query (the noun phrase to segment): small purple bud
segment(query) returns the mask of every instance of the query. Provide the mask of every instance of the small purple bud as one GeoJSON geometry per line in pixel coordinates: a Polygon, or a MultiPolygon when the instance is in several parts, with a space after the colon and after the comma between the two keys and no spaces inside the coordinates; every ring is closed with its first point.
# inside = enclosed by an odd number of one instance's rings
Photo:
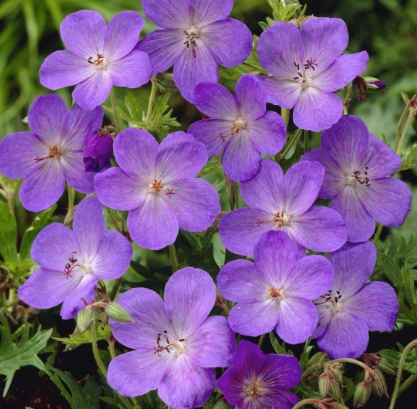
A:
{"type": "Polygon", "coordinates": [[[386,84],[378,79],[379,78],[369,77],[365,77],[364,79],[366,82],[369,90],[376,91],[383,89],[386,87],[386,84]]]}
{"type": "Polygon", "coordinates": [[[360,77],[361,76],[357,76],[353,79],[352,84],[352,90],[355,95],[360,102],[366,101],[366,97],[368,92],[368,87],[367,83],[364,78],[360,77]]]}
{"type": "Polygon", "coordinates": [[[85,149],[83,155],[83,159],[84,167],[86,172],[100,172],[105,170],[111,167],[110,159],[113,153],[113,140],[111,136],[107,134],[96,133],[88,136],[86,140],[85,149]]]}

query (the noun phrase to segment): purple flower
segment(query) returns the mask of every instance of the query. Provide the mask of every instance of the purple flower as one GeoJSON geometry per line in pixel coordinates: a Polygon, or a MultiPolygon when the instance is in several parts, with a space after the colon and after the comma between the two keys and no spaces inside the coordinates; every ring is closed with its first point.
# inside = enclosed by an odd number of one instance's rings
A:
{"type": "Polygon", "coordinates": [[[195,104],[199,110],[211,118],[199,121],[191,125],[188,132],[205,145],[209,156],[213,156],[223,152],[222,163],[226,174],[230,179],[240,181],[252,178],[259,170],[262,154],[274,155],[282,148],[285,142],[285,125],[283,119],[276,113],[272,111],[266,111],[266,92],[260,81],[252,75],[248,74],[241,77],[237,83],[234,97],[224,86],[213,83],[199,83],[195,89],[195,104]]]}
{"type": "Polygon", "coordinates": [[[233,0],[177,0],[173,2],[169,0],[143,0],[142,5],[146,16],[158,26],[162,28],[151,33],[138,43],[138,49],[148,53],[152,63],[154,74],[164,72],[174,64],[174,81],[184,97],[192,103],[194,87],[202,81],[217,82],[218,78],[218,63],[227,67],[231,67],[243,63],[250,53],[252,46],[252,36],[248,28],[241,22],[231,18],[227,18],[233,7],[233,0]]]}
{"type": "Polygon", "coordinates": [[[30,107],[28,115],[28,122],[32,132],[19,132],[7,136],[0,142],[0,172],[5,176],[12,179],[24,178],[20,191],[20,199],[23,206],[28,210],[36,212],[48,208],[60,198],[64,191],[66,182],[76,190],[86,194],[94,192],[93,178],[94,174],[85,172],[83,162],[83,150],[85,142],[87,136],[97,131],[101,128],[103,117],[103,111],[100,106],[91,111],[86,111],[77,106],[68,111],[65,102],[58,95],[45,95],[37,98],[30,107]]]}
{"type": "Polygon", "coordinates": [[[83,309],[83,300],[90,302],[95,296],[96,285],[99,279],[109,280],[121,277],[128,268],[132,255],[131,243],[118,231],[105,231],[105,221],[103,215],[103,207],[95,197],[87,197],[78,205],[74,215],[73,230],[59,223],[53,223],[42,230],[34,240],[31,250],[31,257],[40,266],[19,289],[18,294],[23,301],[33,307],[41,309],[50,308],[62,303],[61,315],[63,319],[69,319],[75,317],[79,310],[83,309]]]}
{"type": "Polygon", "coordinates": [[[131,11],[123,11],[112,18],[107,26],[103,17],[97,12],[89,10],[83,10],[66,16],[61,25],[61,37],[68,50],[56,51],[46,58],[40,70],[40,81],[42,85],[53,90],[78,84],[72,94],[74,101],[85,109],[92,109],[101,104],[105,101],[113,85],[118,87],[137,88],[149,81],[152,69],[149,58],[145,53],[135,49],[141,29],[144,25],[144,20],[138,13],[131,11]]]}
{"type": "Polygon", "coordinates": [[[313,335],[317,339],[318,345],[331,359],[342,358],[356,358],[365,352],[369,338],[368,331],[390,331],[394,328],[399,305],[395,291],[388,283],[374,281],[367,283],[376,263],[376,248],[370,241],[365,243],[357,244],[347,243],[342,249],[330,254],[329,259],[332,263],[335,275],[334,284],[328,292],[315,301],[319,314],[319,323],[313,335]]]}
{"type": "Polygon", "coordinates": [[[239,344],[235,358],[232,367],[227,369],[225,373],[218,379],[217,384],[219,388],[223,393],[229,404],[234,405],[238,409],[262,409],[266,408],[283,409],[290,409],[300,400],[293,394],[282,389],[295,387],[301,381],[301,368],[295,356],[270,354],[264,355],[260,347],[246,340],[242,340],[239,344]]]}
{"type": "Polygon", "coordinates": [[[153,250],[162,248],[174,242],[180,229],[193,232],[203,231],[212,225],[220,211],[219,198],[215,189],[207,182],[195,177],[207,160],[207,154],[204,145],[196,140],[190,135],[183,132],[176,132],[167,136],[159,146],[153,136],[145,131],[131,128],[123,131],[116,137],[114,144],[114,155],[120,167],[114,167],[96,175],[95,184],[99,200],[108,207],[119,210],[129,210],[127,225],[132,238],[139,246],[153,250]]]}
{"type": "Polygon", "coordinates": [[[223,216],[220,222],[219,229],[220,235],[225,247],[236,254],[245,255],[253,254],[253,248],[259,238],[264,232],[272,230],[282,230],[288,234],[290,238],[301,246],[311,250],[320,252],[333,251],[341,247],[345,244],[347,236],[346,228],[341,216],[335,211],[326,207],[313,205],[316,200],[322,184],[324,175],[324,168],[319,163],[309,162],[300,162],[292,166],[284,176],[281,167],[275,162],[269,159],[263,159],[261,163],[260,171],[255,177],[240,184],[240,192],[242,197],[250,207],[237,209],[223,216]]]}
{"type": "Polygon", "coordinates": [[[237,260],[227,263],[220,271],[218,278],[218,286],[220,291],[225,298],[237,303],[232,309],[228,318],[229,324],[235,332],[249,336],[258,336],[274,330],[286,342],[292,344],[302,343],[313,333],[318,321],[318,315],[312,300],[325,293],[333,282],[333,272],[330,262],[322,256],[314,256],[301,257],[298,247],[284,232],[276,231],[271,231],[261,236],[254,248],[254,263],[248,260],[237,260]]]}
{"type": "Polygon", "coordinates": [[[321,148],[314,149],[306,154],[302,159],[320,162],[326,170],[323,184],[319,194],[321,198],[332,199],[330,206],[341,214],[347,226],[349,242],[362,242],[368,240],[373,234],[375,227],[374,219],[387,227],[397,227],[403,224],[407,215],[410,211],[412,195],[410,190],[405,183],[395,178],[390,177],[400,166],[403,160],[391,148],[370,133],[362,120],[353,116],[343,116],[333,127],[323,133],[321,139],[321,148]]]}
{"type": "Polygon", "coordinates": [[[113,154],[113,138],[109,135],[98,132],[88,136],[85,143],[85,147],[83,155],[83,159],[84,167],[86,172],[98,172],[103,171],[111,167],[110,159],[113,154]]]}
{"type": "Polygon", "coordinates": [[[208,316],[214,305],[216,296],[215,286],[210,276],[203,270],[188,267],[175,272],[165,285],[164,302],[159,295],[151,290],[143,288],[132,289],[121,295],[118,302],[134,319],[135,323],[110,322],[113,334],[120,343],[135,350],[114,358],[109,365],[108,384],[122,395],[133,397],[157,389],[160,398],[169,406],[178,409],[196,408],[205,404],[215,387],[214,367],[231,366],[235,348],[235,338],[224,316],[208,316]]]}
{"type": "Polygon", "coordinates": [[[299,30],[295,24],[284,22],[276,22],[261,34],[258,46],[259,59],[261,66],[274,76],[264,78],[269,94],[269,102],[289,109],[294,107],[293,118],[295,124],[301,128],[314,131],[320,131],[328,128],[339,120],[342,114],[343,104],[335,92],[345,86],[358,75],[365,70],[369,58],[366,52],[347,55],[341,55],[348,44],[348,33],[346,25],[343,20],[335,18],[311,18],[306,21],[299,30]]]}

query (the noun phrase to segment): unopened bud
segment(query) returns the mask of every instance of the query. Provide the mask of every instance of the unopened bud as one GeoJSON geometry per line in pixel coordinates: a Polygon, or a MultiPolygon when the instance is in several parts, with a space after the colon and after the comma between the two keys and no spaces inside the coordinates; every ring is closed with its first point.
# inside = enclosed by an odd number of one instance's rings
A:
{"type": "Polygon", "coordinates": [[[122,307],[120,305],[113,302],[111,302],[107,305],[106,310],[106,312],[109,317],[117,321],[124,322],[134,322],[134,321],[127,311],[122,307]]]}
{"type": "Polygon", "coordinates": [[[355,95],[360,102],[361,102],[365,101],[368,93],[368,87],[367,83],[364,78],[360,77],[361,76],[357,76],[353,79],[352,84],[352,90],[355,95]]]}
{"type": "Polygon", "coordinates": [[[377,366],[380,370],[389,375],[396,375],[397,372],[395,366],[389,361],[385,358],[383,357],[378,361],[377,366]]]}
{"type": "Polygon", "coordinates": [[[319,391],[322,397],[324,398],[328,396],[329,394],[331,385],[331,381],[327,374],[323,372],[319,377],[318,380],[319,391]]]}
{"type": "Polygon", "coordinates": [[[225,399],[220,399],[213,407],[213,409],[233,409],[234,406],[229,405],[225,399]]]}
{"type": "Polygon", "coordinates": [[[378,91],[385,88],[386,86],[386,84],[377,78],[371,77],[364,77],[365,82],[366,80],[367,86],[369,91],[378,91]]]}
{"type": "Polygon", "coordinates": [[[82,309],[78,314],[76,319],[76,323],[78,331],[83,332],[87,330],[91,325],[93,321],[93,315],[91,310],[89,309],[82,309]]]}
{"type": "Polygon", "coordinates": [[[374,372],[374,377],[371,383],[371,387],[372,393],[376,395],[378,397],[386,396],[388,398],[387,386],[385,378],[381,370],[375,367],[374,372]]]}
{"type": "Polygon", "coordinates": [[[356,408],[360,408],[364,406],[367,402],[369,399],[371,395],[371,387],[368,382],[364,381],[361,381],[356,387],[353,400],[353,406],[356,408]]]}

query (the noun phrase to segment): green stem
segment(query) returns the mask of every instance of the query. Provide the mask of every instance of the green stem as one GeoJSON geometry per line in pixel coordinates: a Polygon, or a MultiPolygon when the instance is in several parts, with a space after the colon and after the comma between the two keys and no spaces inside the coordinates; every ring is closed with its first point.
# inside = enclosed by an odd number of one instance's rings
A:
{"type": "Polygon", "coordinates": [[[397,149],[396,147],[396,152],[401,156],[402,146],[406,136],[407,131],[414,118],[414,110],[410,109],[408,117],[406,123],[402,132],[399,139],[397,149]]]}
{"type": "Polygon", "coordinates": [[[262,334],[260,337],[258,344],[259,347],[261,347],[264,341],[265,335],[267,334],[262,334]]]}
{"type": "Polygon", "coordinates": [[[114,87],[113,87],[110,94],[111,96],[111,103],[114,117],[116,129],[118,134],[121,131],[119,117],[117,108],[116,95],[115,97],[114,87]]]}
{"type": "Polygon", "coordinates": [[[309,149],[309,132],[308,130],[304,130],[304,153],[306,153],[309,149]]]}
{"type": "Polygon", "coordinates": [[[284,149],[281,154],[280,153],[281,158],[285,158],[286,156],[294,145],[298,142],[299,138],[301,137],[302,131],[301,129],[297,129],[297,130],[289,141],[284,149]]]}
{"type": "Polygon", "coordinates": [[[320,401],[319,399],[312,398],[308,398],[310,399],[306,399],[299,402],[294,406],[293,407],[292,409],[298,409],[302,407],[307,405],[308,404],[312,404],[317,405],[321,402],[320,401]]]}
{"type": "Polygon", "coordinates": [[[113,287],[110,294],[110,300],[114,301],[115,297],[116,297],[117,293],[122,281],[122,277],[121,277],[117,279],[116,279],[113,287]]]}
{"type": "Polygon", "coordinates": [[[394,149],[397,153],[398,151],[398,145],[401,137],[402,131],[402,127],[405,119],[410,108],[410,103],[409,101],[403,111],[397,126],[396,133],[395,147],[394,149]]]}
{"type": "Polygon", "coordinates": [[[281,117],[283,118],[285,125],[286,129],[288,126],[290,115],[290,111],[289,109],[281,108],[281,117]]]}
{"type": "Polygon", "coordinates": [[[346,97],[345,98],[343,102],[343,114],[346,115],[348,114],[348,107],[351,101],[350,95],[351,95],[352,88],[352,84],[349,84],[347,91],[346,97]]]}
{"type": "Polygon", "coordinates": [[[378,224],[378,227],[373,239],[373,242],[376,243],[377,243],[379,239],[380,241],[380,236],[384,226],[382,224],[378,224]]]}
{"type": "Polygon", "coordinates": [[[239,184],[236,182],[235,181],[233,186],[234,190],[234,195],[235,199],[234,208],[233,210],[235,210],[239,208],[239,184]]]}
{"type": "Polygon", "coordinates": [[[334,362],[349,363],[354,364],[359,366],[363,368],[364,370],[373,374],[374,372],[372,369],[365,364],[357,360],[348,358],[339,358],[341,359],[336,359],[330,362],[334,362]]]}
{"type": "Polygon", "coordinates": [[[178,264],[178,258],[175,246],[175,244],[171,244],[170,246],[169,244],[169,250],[170,260],[173,273],[174,272],[177,270],[178,264]]]}
{"type": "Polygon", "coordinates": [[[68,200],[68,204],[67,213],[65,216],[64,221],[64,225],[69,225],[72,221],[74,213],[74,206],[76,193],[74,189],[68,184],[67,183],[68,200]]]}
{"type": "Polygon", "coordinates": [[[146,122],[149,126],[152,115],[157,88],[157,81],[155,76],[154,75],[151,79],[152,86],[150,95],[148,103],[148,106],[146,118],[146,122]]]}
{"type": "Polygon", "coordinates": [[[417,380],[417,373],[415,373],[407,378],[400,386],[398,390],[398,395],[400,395],[411,385],[417,380]]]}
{"type": "Polygon", "coordinates": [[[107,370],[99,354],[97,342],[96,322],[94,322],[91,328],[91,338],[93,354],[98,367],[101,372],[106,379],[107,379],[107,370]]]}
{"type": "Polygon", "coordinates": [[[400,384],[401,378],[405,363],[408,352],[412,349],[417,346],[417,339],[415,339],[406,346],[403,351],[401,355],[399,363],[398,370],[395,382],[394,390],[392,394],[391,402],[389,408],[390,409],[394,409],[397,397],[398,397],[399,393],[400,384]]]}

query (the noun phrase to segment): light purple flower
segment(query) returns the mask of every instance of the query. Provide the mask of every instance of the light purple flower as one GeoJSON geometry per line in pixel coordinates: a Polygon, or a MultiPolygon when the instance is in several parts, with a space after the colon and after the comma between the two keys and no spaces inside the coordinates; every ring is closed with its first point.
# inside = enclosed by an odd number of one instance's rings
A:
{"type": "Polygon", "coordinates": [[[144,20],[138,13],[131,11],[124,11],[114,16],[106,27],[106,21],[97,11],[83,10],[66,16],[61,25],[61,37],[68,50],[56,51],[46,58],[40,70],[40,81],[43,86],[53,90],[70,86],[77,85],[72,95],[77,104],[86,109],[92,109],[104,102],[113,86],[132,88],[137,88],[149,81],[152,69],[149,58],[145,53],[135,49],[144,20]]]}
{"type": "Polygon", "coordinates": [[[88,136],[85,143],[85,148],[83,154],[83,159],[84,167],[86,172],[98,172],[103,171],[111,167],[110,160],[113,154],[113,138],[108,134],[102,134],[99,132],[88,136]]]}
{"type": "Polygon", "coordinates": [[[243,335],[256,336],[275,330],[280,337],[286,342],[292,344],[302,343],[313,333],[318,321],[318,315],[312,300],[325,293],[333,282],[333,272],[330,262],[322,256],[314,256],[301,257],[297,245],[290,239],[286,233],[278,231],[271,231],[261,236],[254,249],[254,263],[248,260],[237,260],[227,263],[220,271],[218,278],[218,286],[221,293],[226,299],[237,303],[232,309],[228,318],[229,324],[234,331],[243,335]]]}
{"type": "Polygon", "coordinates": [[[320,162],[326,170],[323,184],[318,197],[332,200],[329,206],[341,214],[347,226],[349,242],[362,242],[368,240],[373,234],[375,227],[374,220],[388,227],[397,227],[403,224],[407,215],[411,209],[412,193],[405,183],[395,178],[390,177],[400,166],[403,160],[391,148],[370,133],[362,120],[353,116],[343,116],[336,124],[322,134],[321,141],[321,148],[314,149],[303,156],[303,160],[320,162]]]}
{"type": "Polygon", "coordinates": [[[193,102],[193,96],[194,87],[202,81],[217,82],[218,78],[218,63],[227,67],[231,67],[243,63],[250,53],[252,46],[252,36],[248,28],[241,22],[231,18],[227,18],[233,7],[233,0],[177,0],[173,2],[169,0],[143,0],[142,5],[146,16],[158,26],[162,28],[151,33],[138,43],[138,49],[147,52],[151,60],[154,74],[164,72],[174,64],[173,80],[187,101],[193,102]]]}
{"type": "Polygon", "coordinates": [[[98,132],[101,127],[103,118],[103,111],[101,106],[88,112],[75,105],[69,112],[63,99],[56,95],[45,95],[39,97],[31,104],[28,115],[28,122],[32,132],[19,132],[7,136],[0,142],[0,172],[5,176],[12,179],[24,178],[20,191],[20,199],[23,206],[28,210],[36,212],[46,209],[56,202],[63,194],[66,182],[76,190],[83,193],[94,193],[93,179],[95,174],[85,172],[83,162],[83,149],[87,135],[98,132]]]}
{"type": "Polygon", "coordinates": [[[44,309],[53,307],[63,302],[61,313],[62,319],[69,319],[75,317],[79,310],[83,309],[83,300],[90,302],[94,299],[96,286],[99,279],[109,280],[121,277],[129,267],[132,254],[131,244],[122,234],[116,231],[105,231],[105,221],[103,215],[103,207],[98,201],[96,197],[86,197],[77,207],[75,212],[72,230],[62,224],[54,223],[44,228],[36,237],[31,248],[31,257],[40,266],[18,290],[19,297],[26,303],[35,308],[44,309]]]}
{"type": "Polygon", "coordinates": [[[295,24],[287,22],[277,22],[272,25],[261,34],[258,46],[259,61],[263,68],[273,75],[272,77],[263,77],[268,91],[269,102],[288,109],[294,107],[293,118],[294,123],[300,128],[315,131],[326,129],[338,121],[342,114],[343,104],[335,92],[344,87],[358,75],[365,70],[369,58],[366,52],[345,55],[341,55],[348,44],[348,33],[346,25],[343,20],[335,18],[310,18],[302,26],[300,31],[295,24]]]}
{"type": "Polygon", "coordinates": [[[213,368],[231,365],[235,349],[235,337],[229,326],[225,317],[217,316],[208,316],[214,305],[216,296],[215,286],[210,276],[203,270],[188,267],[174,273],[165,285],[164,302],[159,295],[151,290],[143,288],[132,289],[121,295],[118,302],[135,319],[133,323],[110,322],[113,334],[120,343],[135,350],[114,358],[109,365],[108,384],[122,395],[132,397],[144,394],[152,390],[158,389],[158,395],[168,406],[178,409],[187,409],[203,406],[215,388],[215,376],[213,368]]]}
{"type": "Polygon", "coordinates": [[[365,243],[357,244],[347,243],[342,249],[330,254],[329,259],[332,263],[335,275],[334,284],[326,294],[315,300],[319,315],[319,323],[313,335],[317,339],[318,345],[331,359],[342,358],[357,358],[366,351],[369,338],[368,331],[390,331],[394,328],[399,307],[395,291],[388,283],[375,281],[366,283],[373,271],[376,261],[376,248],[370,241],[365,243]]]}
{"type": "Polygon", "coordinates": [[[218,379],[217,384],[229,404],[234,405],[238,409],[263,409],[267,408],[280,409],[290,409],[300,400],[293,394],[282,389],[293,388],[300,382],[302,373],[300,365],[295,356],[270,354],[264,355],[260,347],[246,340],[243,340],[239,343],[232,367],[227,369],[223,375],[218,379]]]}
{"type": "Polygon", "coordinates": [[[248,74],[241,77],[237,82],[234,96],[224,87],[218,84],[202,82],[195,87],[195,104],[199,110],[211,118],[193,123],[188,130],[196,139],[205,144],[209,157],[222,153],[222,164],[226,174],[231,179],[237,181],[250,179],[258,172],[261,160],[261,154],[275,155],[283,146],[285,142],[285,125],[283,119],[276,113],[272,111],[266,111],[266,92],[262,84],[255,76],[248,74]]]}
{"type": "Polygon", "coordinates": [[[242,197],[250,207],[237,209],[223,216],[220,221],[219,230],[221,238],[225,247],[236,254],[245,255],[253,254],[253,248],[260,236],[265,232],[272,230],[281,230],[287,233],[291,239],[303,247],[315,251],[322,252],[333,251],[343,246],[347,238],[347,231],[342,218],[335,210],[320,206],[312,206],[316,200],[322,184],[324,175],[324,168],[317,162],[300,162],[292,166],[284,176],[281,167],[275,162],[269,159],[262,159],[259,173],[254,178],[240,183],[240,192],[242,197]]]}
{"type": "Polygon", "coordinates": [[[143,130],[130,128],[121,132],[114,141],[114,155],[120,167],[114,167],[96,175],[95,184],[99,200],[108,207],[119,210],[129,210],[127,224],[131,237],[139,246],[153,250],[162,248],[174,242],[180,229],[193,232],[203,231],[212,225],[220,211],[219,197],[215,189],[208,182],[195,177],[207,161],[207,154],[203,144],[195,140],[193,136],[182,132],[171,133],[159,145],[152,135],[143,130]]]}

